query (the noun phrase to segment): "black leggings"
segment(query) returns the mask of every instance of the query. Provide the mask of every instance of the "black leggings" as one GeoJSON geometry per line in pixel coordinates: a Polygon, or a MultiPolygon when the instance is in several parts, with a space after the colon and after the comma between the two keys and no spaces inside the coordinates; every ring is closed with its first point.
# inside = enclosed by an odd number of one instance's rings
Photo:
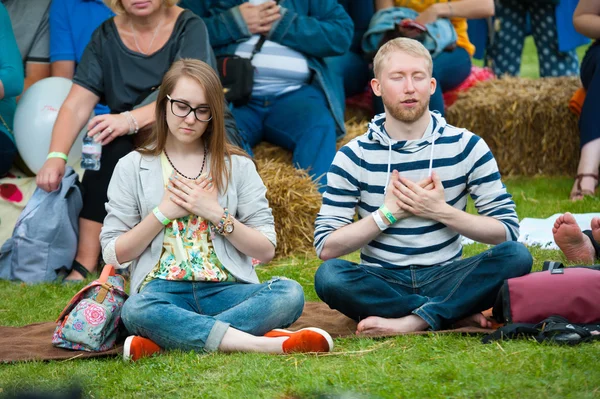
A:
{"type": "Polygon", "coordinates": [[[124,156],[130,153],[134,149],[133,140],[133,136],[126,135],[118,137],[102,148],[101,166],[99,171],[86,170],[84,174],[82,182],[83,200],[83,207],[80,213],[80,217],[86,219],[102,223],[107,213],[105,207],[105,203],[108,202],[107,193],[108,186],[114,169],[118,161],[124,156]]]}
{"type": "Polygon", "coordinates": [[[7,174],[17,154],[17,149],[11,138],[8,137],[7,134],[0,130],[0,178],[7,174]]]}
{"type": "Polygon", "coordinates": [[[598,114],[598,109],[600,109],[600,41],[598,41],[588,49],[581,65],[581,78],[583,85],[587,92],[583,105],[579,122],[581,147],[593,140],[600,138],[600,125],[597,120],[598,114]]]}
{"type": "Polygon", "coordinates": [[[595,250],[595,255],[596,259],[600,260],[600,243],[595,240],[592,234],[591,230],[586,230],[582,232],[590,239],[590,240],[595,250]]]}

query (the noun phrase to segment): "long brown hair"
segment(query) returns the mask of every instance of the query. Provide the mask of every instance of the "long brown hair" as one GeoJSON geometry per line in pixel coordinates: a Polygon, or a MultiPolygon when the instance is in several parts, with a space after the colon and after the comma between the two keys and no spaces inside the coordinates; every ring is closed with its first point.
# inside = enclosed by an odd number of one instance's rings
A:
{"type": "Polygon", "coordinates": [[[224,110],[225,104],[222,85],[215,71],[207,63],[194,59],[180,59],[172,64],[170,68],[165,74],[157,96],[155,112],[155,123],[149,136],[138,150],[141,154],[158,156],[164,150],[169,132],[166,118],[168,95],[173,91],[180,78],[184,76],[196,81],[203,88],[212,117],[202,137],[206,144],[210,155],[210,169],[214,184],[219,191],[224,192],[228,184],[229,174],[225,160],[231,161],[231,155],[237,155],[248,156],[245,152],[227,142],[224,123],[224,110]]]}

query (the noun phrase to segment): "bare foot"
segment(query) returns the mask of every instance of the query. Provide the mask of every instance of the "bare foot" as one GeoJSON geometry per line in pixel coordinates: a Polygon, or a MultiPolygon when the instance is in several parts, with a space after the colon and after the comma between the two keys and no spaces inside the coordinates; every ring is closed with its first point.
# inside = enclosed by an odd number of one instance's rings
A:
{"type": "Polygon", "coordinates": [[[554,240],[569,261],[577,261],[590,263],[594,260],[595,256],[594,248],[588,237],[584,235],[577,224],[573,215],[568,212],[559,217],[555,222],[553,229],[554,240]]]}
{"type": "Polygon", "coordinates": [[[492,328],[492,322],[485,317],[482,313],[476,313],[472,315],[458,321],[458,322],[454,323],[454,327],[475,327],[488,328],[492,328]]]}
{"type": "MultiPolygon", "coordinates": [[[[592,235],[597,243],[600,243],[600,217],[594,217],[591,222],[591,226],[592,235]]],[[[595,255],[600,256],[600,253],[595,255]]]]}
{"type": "Polygon", "coordinates": [[[422,331],[429,327],[428,323],[418,316],[414,315],[411,315],[400,318],[389,319],[375,316],[370,316],[358,323],[356,334],[359,335],[390,335],[407,332],[422,331]]]}

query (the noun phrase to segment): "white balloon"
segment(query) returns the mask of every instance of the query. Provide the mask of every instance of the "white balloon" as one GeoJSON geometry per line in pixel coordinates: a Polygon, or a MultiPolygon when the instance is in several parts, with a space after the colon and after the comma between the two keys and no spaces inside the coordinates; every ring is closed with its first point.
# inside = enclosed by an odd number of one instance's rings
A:
{"type": "MultiPolygon", "coordinates": [[[[60,109],[72,86],[72,80],[60,77],[50,77],[41,80],[32,85],[22,96],[17,105],[14,118],[14,125],[13,129],[17,148],[22,159],[32,172],[37,174],[46,160],[49,150],[53,127],[60,109]]],[[[81,157],[82,143],[83,137],[87,131],[87,123],[86,123],[73,145],[68,155],[68,165],[74,166],[79,164],[81,157]]],[[[93,111],[90,118],[94,116],[93,111]]]]}

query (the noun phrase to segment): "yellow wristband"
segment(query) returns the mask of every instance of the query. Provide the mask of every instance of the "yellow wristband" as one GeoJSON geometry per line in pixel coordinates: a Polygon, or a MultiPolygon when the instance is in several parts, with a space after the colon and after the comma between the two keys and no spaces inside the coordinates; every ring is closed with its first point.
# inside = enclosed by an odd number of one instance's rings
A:
{"type": "Polygon", "coordinates": [[[60,158],[64,160],[66,162],[68,161],[68,157],[65,153],[59,152],[50,152],[47,157],[47,159],[54,158],[60,158]]]}

